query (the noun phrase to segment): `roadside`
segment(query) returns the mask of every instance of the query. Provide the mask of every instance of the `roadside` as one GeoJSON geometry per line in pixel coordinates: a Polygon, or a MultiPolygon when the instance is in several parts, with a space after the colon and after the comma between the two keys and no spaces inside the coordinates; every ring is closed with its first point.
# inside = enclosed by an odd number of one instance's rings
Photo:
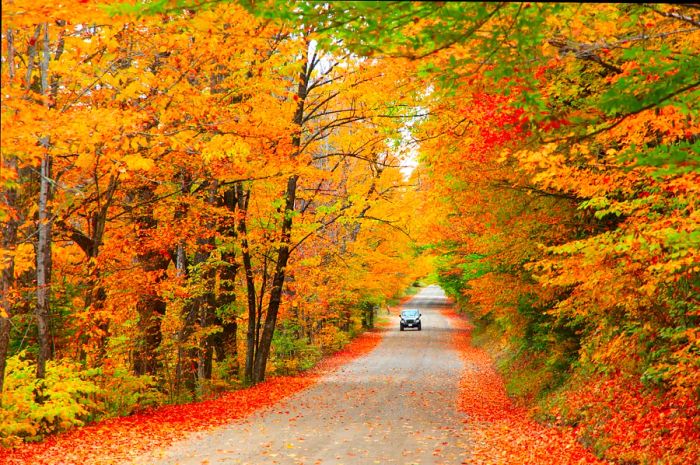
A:
{"type": "Polygon", "coordinates": [[[373,330],[359,336],[338,352],[324,359],[312,370],[293,376],[276,376],[256,386],[226,393],[215,399],[178,405],[168,405],[129,416],[109,419],[51,437],[40,443],[24,444],[14,449],[0,449],[0,465],[66,465],[73,464],[90,465],[95,464],[104,465],[120,463],[131,459],[150,450],[166,447],[194,432],[205,431],[245,417],[258,410],[275,404],[282,400],[311,386],[323,376],[336,370],[345,364],[372,351],[382,339],[381,330],[373,330]]]}
{"type": "Polygon", "coordinates": [[[312,386],[269,407],[217,429],[194,434],[168,448],[157,448],[129,463],[140,465],[194,465],[221,463],[232,465],[415,465],[452,465],[466,463],[470,448],[470,441],[462,426],[466,417],[456,409],[459,380],[463,365],[457,352],[451,344],[452,323],[438,311],[445,305],[445,294],[436,286],[429,286],[407,302],[406,306],[421,309],[423,324],[423,331],[399,331],[397,312],[389,317],[391,326],[385,333],[377,349],[325,376],[312,386]]]}
{"type": "Polygon", "coordinates": [[[439,288],[431,286],[414,297],[406,297],[378,322],[384,329],[362,334],[342,350],[302,375],[276,377],[251,388],[227,393],[216,400],[168,406],[132,416],[108,420],[50,438],[42,443],[25,445],[0,458],[1,465],[82,464],[196,465],[207,463],[262,465],[338,464],[349,465],[386,464],[457,465],[543,465],[604,464],[578,443],[572,429],[550,428],[530,420],[525,410],[514,406],[506,394],[503,381],[486,352],[471,345],[468,320],[456,314],[439,288]],[[398,331],[398,313],[403,303],[419,309],[423,315],[423,331],[398,331]]]}
{"type": "Polygon", "coordinates": [[[467,463],[475,465],[514,465],[531,464],[542,465],[607,464],[608,462],[597,459],[593,454],[576,441],[575,431],[571,429],[547,427],[530,419],[525,409],[516,407],[507,396],[503,379],[495,370],[492,359],[486,352],[471,345],[471,327],[466,318],[456,313],[452,306],[443,307],[442,313],[449,318],[456,329],[452,342],[466,365],[460,381],[458,408],[468,415],[465,428],[473,442],[471,448],[471,460],[467,463]]]}

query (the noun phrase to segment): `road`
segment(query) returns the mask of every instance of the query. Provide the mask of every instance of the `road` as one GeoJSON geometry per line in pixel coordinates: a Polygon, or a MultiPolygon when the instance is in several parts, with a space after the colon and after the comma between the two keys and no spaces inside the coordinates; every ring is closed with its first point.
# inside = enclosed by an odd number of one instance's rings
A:
{"type": "Polygon", "coordinates": [[[463,426],[467,416],[457,411],[456,399],[463,362],[450,343],[452,330],[449,320],[438,311],[446,302],[443,291],[436,285],[424,289],[403,307],[420,309],[423,315],[422,331],[409,330],[399,332],[398,315],[392,315],[392,323],[379,346],[371,353],[352,362],[319,380],[317,384],[275,405],[217,430],[195,434],[166,450],[153,452],[132,462],[141,465],[198,465],[203,464],[292,465],[447,464],[467,463],[469,446],[463,426]]]}

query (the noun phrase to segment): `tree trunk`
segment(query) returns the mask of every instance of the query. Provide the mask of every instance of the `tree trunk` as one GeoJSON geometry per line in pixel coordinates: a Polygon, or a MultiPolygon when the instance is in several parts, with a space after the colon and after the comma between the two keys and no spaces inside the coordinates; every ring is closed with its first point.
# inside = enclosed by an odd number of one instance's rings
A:
{"type": "MultiPolygon", "coordinates": [[[[218,362],[223,361],[227,350],[231,348],[230,344],[231,334],[226,332],[228,328],[229,332],[231,324],[225,324],[221,318],[217,315],[216,311],[221,301],[213,291],[208,296],[202,314],[202,320],[201,325],[206,328],[217,326],[220,328],[217,332],[207,335],[203,342],[204,346],[200,348],[200,367],[199,375],[202,380],[211,381],[213,372],[213,362],[215,354],[218,362]]],[[[215,285],[215,272],[210,276],[211,290],[215,285]]],[[[237,328],[234,320],[233,326],[234,332],[237,328]]],[[[235,344],[235,332],[232,338],[235,344]]]]}
{"type": "MultiPolygon", "coordinates": [[[[286,268],[290,253],[290,242],[295,206],[298,175],[293,175],[288,178],[285,195],[284,214],[281,227],[280,242],[277,251],[277,257],[271,285],[270,294],[263,330],[255,351],[251,378],[253,385],[265,380],[265,372],[282,297],[286,268]]],[[[313,70],[308,57],[309,43],[303,51],[302,68],[299,75],[297,95],[297,106],[293,120],[297,128],[297,132],[292,137],[293,158],[297,157],[301,148],[305,106],[305,101],[307,97],[310,77],[313,70]]]]}
{"type": "MultiPolygon", "coordinates": [[[[9,347],[9,342],[11,323],[10,318],[13,312],[14,270],[14,257],[9,254],[1,257],[3,261],[2,266],[2,294],[0,298],[0,407],[2,403],[2,395],[4,383],[4,378],[9,347]]],[[[8,219],[3,228],[2,243],[3,250],[8,251],[15,250],[17,243],[17,230],[19,223],[17,215],[17,191],[13,188],[7,188],[2,193],[3,203],[8,213],[8,219]]],[[[17,159],[9,155],[4,161],[2,168],[10,172],[17,172],[17,159]]]]}
{"type": "MultiPolygon", "coordinates": [[[[52,161],[49,151],[50,142],[48,135],[40,138],[40,143],[46,150],[41,162],[40,175],[40,187],[38,217],[38,236],[36,248],[37,298],[35,313],[37,321],[39,348],[36,377],[40,379],[45,378],[46,363],[52,356],[49,325],[50,307],[52,223],[50,202],[52,198],[51,178],[52,174],[52,161]]],[[[48,88],[48,62],[49,58],[48,25],[44,24],[43,53],[40,61],[41,81],[42,94],[47,98],[48,88]]]]}
{"type": "MultiPolygon", "coordinates": [[[[9,348],[9,341],[11,324],[10,319],[10,314],[8,310],[9,303],[3,295],[2,302],[2,308],[0,311],[0,407],[2,407],[2,396],[7,359],[9,348]]],[[[3,292],[6,291],[7,282],[5,276],[5,271],[3,271],[3,292]]]]}
{"type": "MultiPolygon", "coordinates": [[[[148,375],[155,376],[158,372],[159,366],[157,354],[158,349],[162,340],[161,325],[161,320],[166,310],[166,305],[162,298],[153,290],[149,289],[140,297],[136,308],[139,315],[139,324],[141,328],[141,340],[137,342],[137,348],[134,354],[133,363],[133,370],[136,375],[148,375]]],[[[163,266],[162,261],[154,260],[153,271],[160,269],[164,270],[167,266],[163,266]]]]}
{"type": "MultiPolygon", "coordinates": [[[[212,326],[216,325],[217,320],[215,308],[216,302],[216,297],[214,292],[216,275],[213,265],[206,263],[204,267],[201,271],[201,278],[203,288],[207,290],[200,299],[199,327],[209,331],[212,326]]],[[[212,377],[213,361],[213,342],[215,338],[213,334],[207,334],[200,342],[198,349],[199,358],[198,373],[201,387],[204,387],[204,381],[210,381],[212,377]]],[[[211,236],[201,240],[202,248],[202,264],[210,259],[212,252],[215,248],[215,239],[211,236]]],[[[215,181],[209,185],[207,203],[213,207],[220,203],[217,198],[218,183],[215,181]]],[[[208,225],[210,230],[214,229],[216,225],[211,220],[208,225]]]]}
{"type": "Polygon", "coordinates": [[[264,327],[255,356],[252,381],[255,385],[265,379],[265,372],[275,328],[282,295],[286,268],[289,257],[289,246],[292,224],[292,213],[294,209],[297,179],[295,174],[288,179],[286,196],[285,213],[283,221],[281,243],[278,249],[277,259],[274,272],[264,327]]]}
{"type": "MultiPolygon", "coordinates": [[[[96,202],[99,208],[91,213],[85,229],[68,224],[61,219],[55,221],[56,228],[77,245],[83,251],[87,265],[87,273],[85,299],[85,305],[90,313],[89,325],[100,330],[96,339],[90,339],[86,333],[79,336],[79,359],[84,362],[88,356],[86,347],[91,346],[95,348],[95,357],[91,362],[91,366],[99,366],[106,355],[106,349],[109,332],[109,320],[104,314],[104,304],[106,300],[106,292],[101,282],[101,272],[97,264],[97,260],[104,237],[109,209],[112,204],[115,193],[119,184],[117,175],[111,175],[107,187],[101,194],[99,188],[96,202]]],[[[94,181],[97,187],[99,180],[96,173],[94,181]]]]}
{"type": "Polygon", "coordinates": [[[248,203],[250,196],[250,189],[244,189],[241,183],[236,185],[237,193],[238,206],[240,217],[237,230],[241,241],[242,256],[247,290],[248,319],[246,337],[246,349],[245,372],[244,376],[246,383],[254,383],[253,370],[256,349],[255,338],[255,329],[257,325],[256,291],[252,267],[252,263],[247,235],[247,222],[246,224],[248,203]]]}
{"type": "Polygon", "coordinates": [[[111,176],[109,184],[101,202],[101,208],[91,216],[90,234],[91,246],[87,257],[90,264],[89,293],[85,302],[90,310],[95,326],[99,329],[99,334],[95,342],[96,348],[95,366],[100,366],[106,354],[107,343],[109,336],[109,320],[104,313],[104,304],[106,300],[106,292],[101,282],[101,272],[96,263],[104,237],[107,221],[108,212],[118,185],[118,176],[111,176]]]}
{"type": "Polygon", "coordinates": [[[237,373],[239,368],[237,358],[238,354],[237,347],[237,333],[238,325],[236,321],[226,322],[219,319],[217,323],[221,325],[222,331],[212,338],[212,345],[216,358],[217,362],[222,363],[227,357],[231,359],[232,366],[232,372],[237,373]]]}
{"type": "MultiPolygon", "coordinates": [[[[166,270],[171,260],[159,251],[144,247],[137,257],[142,269],[148,275],[156,275],[154,282],[145,284],[142,288],[136,307],[141,330],[140,340],[137,341],[133,359],[133,372],[138,375],[156,375],[159,367],[157,352],[162,339],[161,326],[161,320],[166,310],[166,304],[159,294],[155,286],[160,282],[162,273],[166,270]]],[[[157,227],[157,222],[154,217],[151,203],[155,197],[151,186],[145,186],[138,190],[136,203],[145,204],[145,211],[138,217],[137,222],[139,229],[139,238],[143,243],[147,243],[149,232],[157,227]]]]}
{"type": "MultiPolygon", "coordinates": [[[[1,286],[2,292],[0,299],[0,408],[2,404],[2,396],[7,359],[9,351],[9,341],[11,325],[10,318],[13,312],[13,301],[11,297],[14,289],[14,256],[10,254],[6,255],[0,256],[2,263],[1,286]]],[[[0,197],[7,213],[7,220],[3,226],[2,243],[2,249],[6,251],[13,251],[17,245],[17,229],[19,224],[17,208],[18,201],[16,189],[10,186],[0,191],[0,197]]],[[[7,52],[10,82],[14,79],[15,74],[14,59],[15,52],[13,30],[8,28],[6,33],[7,43],[7,52]]],[[[13,156],[7,155],[2,158],[2,169],[10,173],[18,173],[17,159],[13,156]]]]}
{"type": "Polygon", "coordinates": [[[27,58],[27,68],[25,76],[25,86],[28,91],[31,88],[37,89],[33,84],[32,78],[34,66],[34,62],[37,48],[36,45],[39,40],[39,36],[43,25],[38,25],[35,30],[34,36],[30,42],[30,46],[28,47],[27,58]]]}
{"type": "MultiPolygon", "coordinates": [[[[181,276],[190,278],[190,284],[198,287],[197,296],[189,301],[186,306],[184,324],[179,336],[181,346],[179,355],[179,359],[185,361],[185,369],[178,370],[184,376],[186,388],[194,393],[202,393],[206,388],[205,381],[211,380],[213,364],[213,347],[214,335],[208,334],[195,341],[189,340],[198,328],[206,332],[216,323],[216,315],[215,311],[216,299],[214,292],[215,280],[216,275],[212,266],[208,262],[215,247],[214,237],[209,236],[199,237],[193,265],[199,274],[192,276],[188,269],[180,270],[181,276]]],[[[208,186],[208,194],[207,203],[213,207],[217,205],[217,182],[210,182],[208,186]]],[[[210,222],[206,225],[208,230],[213,229],[216,225],[210,222]]],[[[181,210],[182,214],[186,213],[188,206],[184,203],[181,210]]],[[[185,254],[178,252],[178,257],[185,254]]]]}
{"type": "MultiPolygon", "coordinates": [[[[204,338],[199,345],[194,345],[190,339],[198,325],[202,328],[209,326],[212,319],[210,315],[214,312],[209,309],[207,295],[201,295],[191,299],[185,306],[183,326],[178,335],[179,346],[178,353],[179,364],[178,369],[178,379],[192,394],[196,393],[198,380],[211,379],[211,364],[212,352],[207,342],[208,338],[204,338]]],[[[209,254],[204,248],[208,241],[200,240],[198,244],[200,248],[195,254],[192,266],[202,265],[209,258],[209,254]]],[[[185,277],[189,276],[188,270],[179,270],[185,277]]],[[[201,278],[207,280],[206,275],[201,278]]]]}
{"type": "MultiPolygon", "coordinates": [[[[213,358],[215,335],[208,335],[202,340],[198,349],[199,355],[198,375],[201,383],[205,380],[210,381],[212,377],[213,363],[213,358]]],[[[200,321],[199,323],[201,328],[209,328],[217,324],[217,320],[214,306],[215,302],[213,293],[209,293],[206,297],[201,299],[202,306],[200,310],[200,321]]],[[[208,281],[213,284],[213,279],[209,279],[208,281]]]]}
{"type": "MultiPolygon", "coordinates": [[[[229,358],[229,374],[238,378],[239,370],[237,336],[238,327],[236,314],[229,314],[221,317],[215,316],[215,323],[223,329],[211,338],[211,344],[217,361],[220,363],[229,358]]],[[[221,309],[229,306],[235,302],[236,277],[240,266],[236,261],[235,253],[229,252],[223,254],[221,258],[224,264],[219,270],[219,289],[213,307],[221,309]]],[[[220,200],[219,207],[224,207],[232,213],[236,212],[238,207],[236,190],[236,186],[226,190],[220,200]]],[[[236,224],[234,220],[223,222],[220,226],[220,231],[223,236],[233,239],[237,238],[236,224]]]]}
{"type": "Polygon", "coordinates": [[[9,27],[6,32],[7,44],[7,50],[8,74],[11,82],[15,76],[15,68],[14,59],[15,55],[14,34],[13,30],[9,27]]]}
{"type": "Polygon", "coordinates": [[[41,164],[40,196],[39,201],[38,232],[38,237],[36,249],[37,297],[35,312],[37,323],[39,346],[39,350],[37,362],[37,378],[44,378],[46,362],[52,357],[49,330],[50,300],[50,287],[51,283],[50,270],[51,249],[50,198],[50,189],[49,179],[51,175],[51,161],[49,156],[45,155],[41,164]]]}

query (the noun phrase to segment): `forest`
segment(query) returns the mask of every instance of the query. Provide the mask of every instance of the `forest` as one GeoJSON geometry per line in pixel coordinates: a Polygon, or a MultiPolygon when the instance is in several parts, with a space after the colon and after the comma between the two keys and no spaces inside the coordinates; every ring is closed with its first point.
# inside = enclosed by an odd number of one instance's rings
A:
{"type": "Polygon", "coordinates": [[[578,442],[601,458],[619,464],[687,464],[700,456],[700,5],[659,4],[234,1],[161,0],[146,2],[67,0],[54,4],[23,0],[3,0],[0,196],[2,294],[0,308],[0,444],[6,449],[108,418],[131,415],[145,409],[208,399],[225,391],[248,389],[272,377],[304,372],[369,328],[402,296],[424,283],[438,283],[474,325],[474,341],[492,355],[510,396],[540,423],[575,430],[578,442]]]}

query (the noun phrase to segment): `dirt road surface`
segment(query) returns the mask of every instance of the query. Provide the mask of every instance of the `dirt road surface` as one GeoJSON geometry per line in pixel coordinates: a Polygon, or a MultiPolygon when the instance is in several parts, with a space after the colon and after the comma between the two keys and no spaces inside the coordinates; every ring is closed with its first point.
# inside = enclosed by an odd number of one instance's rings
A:
{"type": "Polygon", "coordinates": [[[458,412],[456,406],[459,378],[464,364],[450,342],[451,322],[438,311],[447,302],[440,287],[430,285],[405,304],[403,308],[419,308],[422,314],[422,331],[409,330],[399,332],[398,314],[391,315],[392,323],[377,349],[319,380],[314,386],[275,405],[222,428],[204,433],[197,433],[165,450],[155,451],[132,462],[139,465],[198,465],[202,464],[259,465],[369,465],[373,464],[428,465],[468,463],[469,443],[462,426],[467,416],[458,412]]]}

